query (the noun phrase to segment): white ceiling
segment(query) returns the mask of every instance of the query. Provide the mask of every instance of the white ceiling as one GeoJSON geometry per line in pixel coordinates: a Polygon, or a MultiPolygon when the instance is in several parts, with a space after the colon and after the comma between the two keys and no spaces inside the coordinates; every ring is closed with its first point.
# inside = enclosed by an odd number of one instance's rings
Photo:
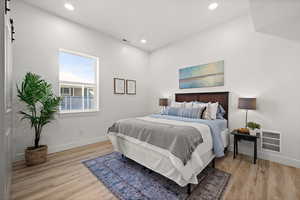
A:
{"type": "Polygon", "coordinates": [[[148,51],[152,51],[168,44],[185,38],[201,31],[206,28],[222,23],[248,12],[249,7],[248,0],[23,0],[26,2],[41,8],[57,15],[84,25],[110,35],[120,40],[125,37],[133,45],[148,51]],[[68,11],[63,7],[66,1],[71,3],[75,6],[75,11],[68,11]],[[208,10],[208,5],[212,2],[219,2],[219,7],[213,11],[208,10]],[[139,43],[141,38],[145,38],[148,42],[144,44],[139,43]]]}

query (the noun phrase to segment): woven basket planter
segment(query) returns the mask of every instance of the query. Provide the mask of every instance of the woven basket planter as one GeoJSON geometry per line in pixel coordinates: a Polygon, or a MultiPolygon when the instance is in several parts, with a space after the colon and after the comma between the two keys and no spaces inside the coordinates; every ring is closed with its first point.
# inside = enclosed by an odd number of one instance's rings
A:
{"type": "Polygon", "coordinates": [[[25,158],[26,164],[27,166],[31,166],[44,163],[47,161],[48,148],[47,145],[43,145],[38,148],[30,147],[28,147],[25,151],[25,158]]]}

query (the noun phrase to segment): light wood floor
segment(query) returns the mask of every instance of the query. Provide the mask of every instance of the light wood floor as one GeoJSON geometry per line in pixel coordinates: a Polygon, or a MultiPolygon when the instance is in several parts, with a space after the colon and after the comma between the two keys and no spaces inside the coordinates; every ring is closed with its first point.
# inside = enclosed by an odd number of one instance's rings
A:
{"type": "MultiPolygon", "coordinates": [[[[81,163],[81,161],[109,153],[113,150],[110,142],[103,142],[49,155],[49,162],[38,166],[26,167],[22,160],[14,164],[13,182],[11,199],[34,200],[38,199],[49,200],[67,200],[71,199],[84,200],[90,200],[97,199],[101,200],[116,199],[103,184],[96,179],[81,163]]],[[[259,159],[257,164],[253,165],[250,158],[245,156],[239,155],[237,159],[232,159],[231,153],[224,158],[217,160],[216,167],[232,174],[228,187],[224,194],[224,199],[233,200],[237,199],[242,200],[247,199],[251,200],[258,199],[265,200],[272,199],[295,200],[300,199],[300,169],[298,169],[259,159]]]]}

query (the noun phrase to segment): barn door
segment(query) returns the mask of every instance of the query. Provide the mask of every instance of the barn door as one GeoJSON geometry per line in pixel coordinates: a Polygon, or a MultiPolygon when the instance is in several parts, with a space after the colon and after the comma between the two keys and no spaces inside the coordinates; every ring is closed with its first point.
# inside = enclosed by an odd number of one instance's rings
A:
{"type": "Polygon", "coordinates": [[[9,199],[11,176],[12,171],[11,167],[12,163],[12,154],[13,154],[11,142],[12,142],[12,134],[13,130],[12,119],[12,53],[13,31],[13,22],[10,16],[9,4],[9,0],[4,0],[6,1],[1,1],[1,30],[1,37],[0,41],[1,47],[1,65],[0,79],[1,81],[0,86],[1,96],[0,94],[1,102],[0,119],[1,123],[0,136],[0,172],[1,176],[0,181],[0,198],[5,200],[9,199]]]}

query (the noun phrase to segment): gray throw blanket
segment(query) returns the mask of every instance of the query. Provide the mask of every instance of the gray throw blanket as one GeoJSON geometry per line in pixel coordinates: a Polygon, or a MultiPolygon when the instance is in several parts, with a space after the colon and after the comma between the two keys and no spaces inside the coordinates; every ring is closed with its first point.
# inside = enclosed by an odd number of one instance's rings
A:
{"type": "Polygon", "coordinates": [[[196,128],[188,126],[174,125],[164,123],[152,122],[140,119],[129,119],[121,120],[115,123],[108,129],[108,133],[113,132],[122,134],[139,140],[167,150],[177,157],[182,161],[184,165],[190,160],[193,152],[199,144],[203,143],[203,139],[201,134],[196,128]]]}

